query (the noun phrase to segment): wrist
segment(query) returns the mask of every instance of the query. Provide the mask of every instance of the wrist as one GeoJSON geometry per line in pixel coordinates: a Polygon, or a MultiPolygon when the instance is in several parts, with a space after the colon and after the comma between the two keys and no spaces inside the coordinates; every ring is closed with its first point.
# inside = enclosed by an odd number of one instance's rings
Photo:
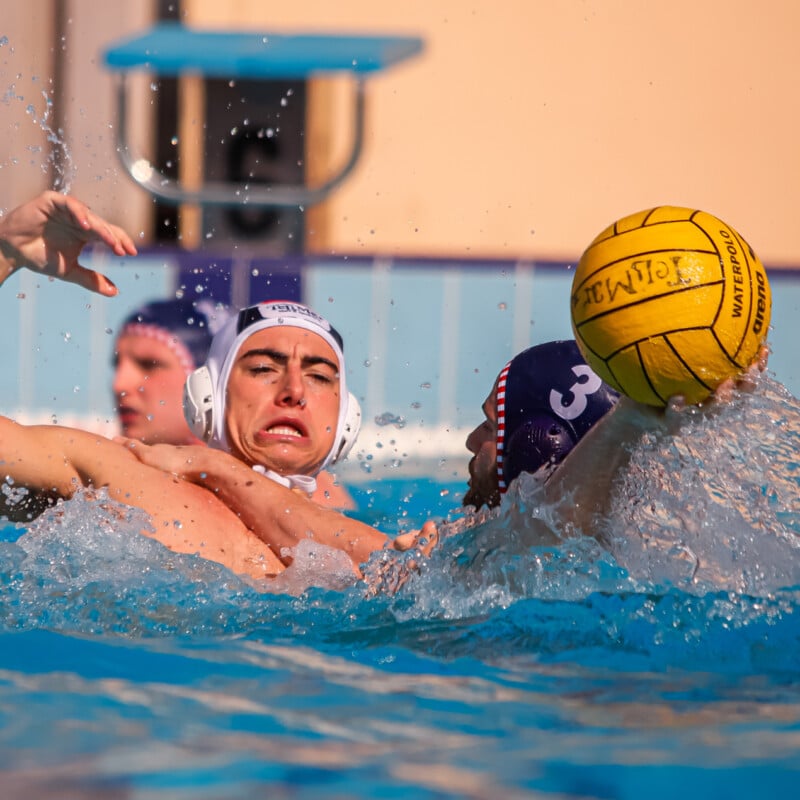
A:
{"type": "Polygon", "coordinates": [[[205,447],[197,447],[190,458],[186,462],[183,475],[184,479],[196,484],[210,488],[211,478],[208,469],[208,465],[205,451],[205,447]]]}
{"type": "Polygon", "coordinates": [[[0,236],[0,285],[12,274],[16,271],[18,267],[14,256],[16,251],[11,245],[0,236]]]}
{"type": "Polygon", "coordinates": [[[247,467],[228,454],[221,451],[213,450],[205,446],[198,446],[195,454],[186,466],[185,477],[190,481],[211,490],[217,490],[231,481],[235,482],[243,471],[248,476],[251,471],[247,467]]]}

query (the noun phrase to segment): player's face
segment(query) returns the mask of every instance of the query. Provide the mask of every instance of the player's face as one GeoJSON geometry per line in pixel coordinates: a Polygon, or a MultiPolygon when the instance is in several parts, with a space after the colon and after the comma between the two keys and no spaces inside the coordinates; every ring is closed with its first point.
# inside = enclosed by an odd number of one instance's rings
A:
{"type": "Polygon", "coordinates": [[[496,453],[497,433],[497,406],[496,402],[497,386],[496,383],[491,392],[484,402],[482,407],[485,417],[484,421],[469,434],[466,441],[466,447],[474,455],[469,464],[469,488],[463,499],[463,505],[471,505],[478,509],[484,504],[490,507],[500,504],[500,495],[497,471],[496,453]]]}
{"type": "Polygon", "coordinates": [[[277,326],[256,332],[243,343],[237,355],[227,384],[226,421],[228,441],[234,454],[251,464],[260,464],[281,474],[313,474],[332,448],[338,422],[340,387],[338,359],[330,345],[318,335],[303,329],[289,326],[277,326]]]}
{"type": "Polygon", "coordinates": [[[182,395],[186,374],[178,355],[166,344],[150,337],[132,334],[124,334],[118,339],[115,352],[113,390],[118,418],[124,435],[149,444],[161,443],[184,444],[191,442],[193,438],[185,421],[182,406],[182,395]]]}

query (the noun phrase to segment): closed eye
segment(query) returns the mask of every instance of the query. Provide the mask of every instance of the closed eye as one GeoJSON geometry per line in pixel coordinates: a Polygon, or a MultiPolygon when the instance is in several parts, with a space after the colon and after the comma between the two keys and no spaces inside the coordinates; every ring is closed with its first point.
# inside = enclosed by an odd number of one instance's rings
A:
{"type": "MultiPolygon", "coordinates": [[[[139,370],[146,372],[151,372],[160,369],[171,369],[171,365],[158,359],[142,358],[129,358],[129,361],[133,363],[139,370]]],[[[120,366],[122,360],[118,357],[114,357],[112,361],[112,368],[116,371],[120,366]]]]}
{"type": "Polygon", "coordinates": [[[311,372],[306,375],[313,381],[321,384],[328,385],[334,382],[338,376],[325,373],[315,372],[311,372]]]}
{"type": "Polygon", "coordinates": [[[163,362],[156,359],[136,359],[137,366],[143,370],[148,371],[153,371],[157,369],[167,368],[168,365],[163,362]]]}
{"type": "Polygon", "coordinates": [[[277,373],[278,369],[275,365],[260,363],[249,365],[248,370],[251,374],[260,375],[272,374],[277,373]]]}

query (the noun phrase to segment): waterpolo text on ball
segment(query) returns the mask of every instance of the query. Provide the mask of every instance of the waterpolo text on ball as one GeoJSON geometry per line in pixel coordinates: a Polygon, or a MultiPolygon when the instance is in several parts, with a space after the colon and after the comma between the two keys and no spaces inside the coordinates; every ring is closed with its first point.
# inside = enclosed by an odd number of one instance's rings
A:
{"type": "Polygon", "coordinates": [[[722,381],[747,371],[767,337],[771,311],[771,294],[765,268],[747,242],[732,227],[705,211],[671,206],[661,206],[624,217],[600,233],[585,250],[577,266],[572,285],[571,310],[573,332],[586,361],[603,380],[635,400],[652,406],[665,406],[671,396],[682,395],[689,404],[703,401],[722,381]]]}

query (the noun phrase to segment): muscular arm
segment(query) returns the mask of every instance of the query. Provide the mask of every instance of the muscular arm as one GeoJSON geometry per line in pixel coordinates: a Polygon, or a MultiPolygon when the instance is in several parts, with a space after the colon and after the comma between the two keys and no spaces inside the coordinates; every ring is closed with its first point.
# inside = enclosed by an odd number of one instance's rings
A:
{"type": "Polygon", "coordinates": [[[80,487],[106,488],[111,499],[144,510],[151,519],[152,527],[142,531],[176,552],[199,554],[203,557],[221,563],[236,573],[261,578],[280,573],[285,568],[268,547],[254,534],[212,493],[138,461],[129,450],[106,438],[83,431],[53,426],[22,426],[0,416],[0,473],[5,481],[0,500],[0,516],[25,523],[38,514],[49,500],[72,497],[80,487]],[[30,492],[21,502],[13,502],[20,489],[30,492]]]}
{"type": "MultiPolygon", "coordinates": [[[[7,485],[18,489],[26,489],[34,496],[43,495],[50,498],[70,498],[82,487],[107,488],[113,499],[159,514],[162,508],[171,507],[168,498],[158,505],[153,504],[151,497],[175,482],[175,478],[140,463],[129,450],[102,436],[81,430],[58,426],[24,426],[0,415],[0,471],[7,485]]],[[[11,518],[20,519],[4,494],[5,511],[11,518]]]]}
{"type": "Polygon", "coordinates": [[[584,535],[593,535],[597,529],[597,520],[607,514],[612,497],[615,480],[627,466],[633,447],[643,433],[665,425],[665,411],[638,404],[626,397],[622,397],[615,407],[598,422],[570,452],[548,480],[545,489],[548,500],[561,508],[564,520],[575,525],[584,535]]]}
{"type": "Polygon", "coordinates": [[[295,547],[301,539],[310,538],[327,546],[345,551],[356,566],[367,561],[370,555],[390,543],[389,537],[366,524],[351,519],[332,509],[323,508],[297,492],[290,490],[259,474],[231,455],[202,446],[176,447],[168,445],[149,446],[130,441],[127,446],[143,462],[167,471],[210,490],[227,506],[236,512],[244,524],[270,546],[274,553],[283,559],[282,549],[295,547]]]}
{"type": "MultiPolygon", "coordinates": [[[[547,481],[546,496],[556,505],[561,501],[565,520],[573,523],[585,534],[590,535],[598,529],[596,521],[609,512],[615,480],[626,470],[635,446],[647,431],[666,430],[680,421],[670,406],[681,407],[680,397],[672,398],[667,409],[649,407],[623,396],[614,408],[601,419],[575,447],[547,481]]],[[[723,382],[703,405],[707,407],[713,403],[728,402],[735,391],[752,391],[768,364],[769,348],[763,345],[747,371],[723,382]]]]}
{"type": "Polygon", "coordinates": [[[69,434],[66,429],[56,427],[22,426],[4,417],[0,417],[0,472],[4,483],[3,492],[0,496],[0,515],[14,521],[28,521],[55,499],[71,497],[82,484],[80,474],[66,455],[66,441],[59,441],[69,434]]]}

